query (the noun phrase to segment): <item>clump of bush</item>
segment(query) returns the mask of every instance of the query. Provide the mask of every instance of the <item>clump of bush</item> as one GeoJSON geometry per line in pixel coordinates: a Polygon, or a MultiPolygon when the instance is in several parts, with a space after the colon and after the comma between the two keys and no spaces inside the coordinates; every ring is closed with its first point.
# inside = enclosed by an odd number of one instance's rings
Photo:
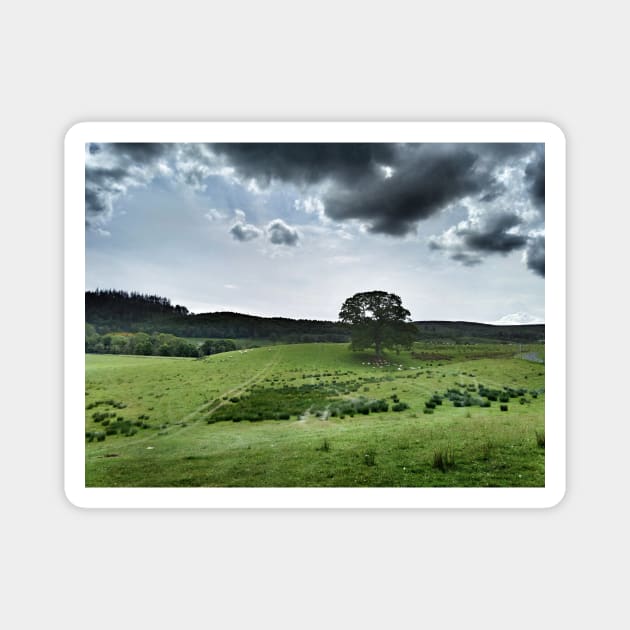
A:
{"type": "Polygon", "coordinates": [[[404,402],[400,402],[392,406],[392,411],[396,412],[400,412],[409,409],[409,405],[404,402]]]}
{"type": "Polygon", "coordinates": [[[536,441],[538,447],[541,448],[545,448],[545,431],[544,429],[541,431],[535,431],[536,441]]]}
{"type": "Polygon", "coordinates": [[[92,418],[96,423],[101,422],[106,419],[111,417],[115,417],[117,415],[113,412],[96,412],[92,414],[92,418]]]}
{"type": "Polygon", "coordinates": [[[433,468],[439,469],[443,472],[447,472],[448,468],[449,469],[455,466],[455,459],[454,450],[450,447],[445,448],[434,451],[433,458],[433,468]]]}
{"type": "Polygon", "coordinates": [[[366,465],[371,467],[376,465],[376,454],[374,451],[370,450],[370,451],[366,452],[364,456],[364,462],[366,465]]]}
{"type": "Polygon", "coordinates": [[[505,412],[509,411],[508,410],[508,405],[506,404],[501,404],[500,407],[500,411],[505,412]]]}

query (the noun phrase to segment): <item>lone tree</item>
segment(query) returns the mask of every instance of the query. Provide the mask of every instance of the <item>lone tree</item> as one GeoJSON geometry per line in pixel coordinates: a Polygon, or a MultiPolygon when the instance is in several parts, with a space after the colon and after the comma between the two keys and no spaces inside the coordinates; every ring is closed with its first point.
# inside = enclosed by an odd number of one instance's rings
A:
{"type": "Polygon", "coordinates": [[[359,350],[374,346],[377,357],[381,358],[383,349],[394,348],[398,350],[402,347],[409,348],[416,338],[417,332],[414,325],[408,322],[411,313],[402,306],[401,298],[397,295],[380,291],[371,291],[357,294],[347,299],[342,306],[339,316],[340,321],[351,326],[351,338],[352,350],[359,350]]]}

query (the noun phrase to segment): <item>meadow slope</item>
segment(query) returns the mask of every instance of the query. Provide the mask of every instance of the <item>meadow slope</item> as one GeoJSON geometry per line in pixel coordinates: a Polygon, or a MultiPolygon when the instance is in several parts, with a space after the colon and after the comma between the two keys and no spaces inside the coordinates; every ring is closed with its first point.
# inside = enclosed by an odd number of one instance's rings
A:
{"type": "MultiPolygon", "coordinates": [[[[101,355],[86,355],[86,485],[112,487],[249,487],[268,486],[389,487],[428,486],[487,487],[544,486],[544,365],[519,358],[517,344],[440,345],[416,343],[412,352],[391,353],[385,366],[376,364],[372,353],[351,353],[346,344],[310,344],[264,347],[215,355],[202,359],[101,355]]],[[[524,349],[544,357],[544,346],[533,344],[524,349]]]]}

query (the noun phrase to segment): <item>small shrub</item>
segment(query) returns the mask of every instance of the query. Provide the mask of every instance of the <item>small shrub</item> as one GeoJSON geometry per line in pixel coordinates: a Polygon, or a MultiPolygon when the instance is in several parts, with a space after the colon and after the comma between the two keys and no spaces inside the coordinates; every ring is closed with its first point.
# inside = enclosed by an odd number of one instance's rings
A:
{"type": "Polygon", "coordinates": [[[330,444],[328,440],[324,439],[322,443],[319,447],[316,448],[316,450],[322,452],[326,452],[330,451],[330,444]]]}
{"type": "Polygon", "coordinates": [[[423,411],[424,414],[432,414],[434,413],[434,409],[432,408],[425,408],[423,411]]]}
{"type": "Polygon", "coordinates": [[[451,468],[455,466],[455,458],[453,449],[451,447],[447,447],[447,448],[434,451],[433,460],[433,467],[440,470],[444,472],[451,468]]]}
{"type": "Polygon", "coordinates": [[[535,431],[536,440],[537,446],[541,448],[545,448],[545,431],[544,429],[541,431],[535,431]]]}
{"type": "Polygon", "coordinates": [[[403,411],[410,408],[408,404],[403,402],[399,402],[399,403],[393,405],[392,407],[392,411],[397,412],[403,411]]]}
{"type": "Polygon", "coordinates": [[[388,403],[383,400],[377,400],[369,403],[369,407],[371,412],[375,413],[382,412],[387,412],[389,408],[388,403]]]}
{"type": "Polygon", "coordinates": [[[374,451],[368,451],[364,456],[364,461],[367,466],[375,466],[376,464],[375,460],[376,454],[374,451]]]}
{"type": "Polygon", "coordinates": [[[500,405],[500,410],[503,412],[507,412],[508,410],[508,405],[504,404],[500,405]]]}

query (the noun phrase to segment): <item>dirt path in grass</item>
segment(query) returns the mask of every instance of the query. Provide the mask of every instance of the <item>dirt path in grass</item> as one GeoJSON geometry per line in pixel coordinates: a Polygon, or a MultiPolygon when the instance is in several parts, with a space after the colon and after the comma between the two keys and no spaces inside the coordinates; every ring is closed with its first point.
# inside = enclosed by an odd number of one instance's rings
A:
{"type": "Polygon", "coordinates": [[[228,398],[242,395],[249,386],[258,382],[274,367],[278,364],[279,358],[275,357],[253,376],[235,387],[220,394],[220,398],[209,403],[205,403],[191,412],[180,421],[184,422],[193,419],[197,414],[205,412],[211,414],[223,406],[230,402],[228,398]],[[227,396],[228,400],[222,400],[227,396]]]}
{"type": "MultiPolygon", "coordinates": [[[[219,399],[209,402],[204,403],[186,415],[178,421],[168,424],[169,431],[168,435],[160,436],[160,440],[168,439],[174,435],[178,435],[187,428],[193,426],[196,420],[196,416],[201,413],[212,413],[221,407],[229,403],[229,398],[243,393],[251,385],[258,382],[265,376],[279,363],[280,359],[277,350],[274,355],[267,364],[252,376],[231,389],[225,391],[219,395],[219,399]],[[223,400],[224,395],[228,397],[228,400],[223,400]]],[[[135,446],[155,439],[155,434],[140,437],[128,445],[135,446]]],[[[102,456],[102,453],[112,448],[111,444],[106,445],[104,443],[101,448],[92,450],[92,455],[102,456]]]]}

